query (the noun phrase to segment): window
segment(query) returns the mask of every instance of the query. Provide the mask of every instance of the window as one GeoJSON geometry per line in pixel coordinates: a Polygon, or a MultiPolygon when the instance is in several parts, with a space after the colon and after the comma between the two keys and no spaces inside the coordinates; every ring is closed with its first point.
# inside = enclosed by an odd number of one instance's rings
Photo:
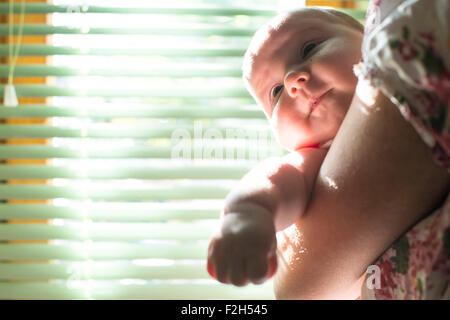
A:
{"type": "MultiPolygon", "coordinates": [[[[222,200],[234,184],[262,158],[286,153],[276,143],[261,111],[257,108],[241,82],[241,59],[255,29],[276,13],[282,2],[218,0],[165,1],[163,8],[160,1],[26,1],[22,42],[14,72],[14,84],[20,101],[17,107],[0,106],[0,180],[0,220],[0,299],[273,299],[272,283],[242,288],[224,286],[209,278],[205,265],[207,242],[220,212],[222,200]]],[[[12,60],[8,44],[8,1],[1,1],[0,8],[2,16],[0,53],[3,63],[0,69],[5,84],[12,60]]],[[[14,36],[20,31],[20,2],[16,0],[14,36]]]]}

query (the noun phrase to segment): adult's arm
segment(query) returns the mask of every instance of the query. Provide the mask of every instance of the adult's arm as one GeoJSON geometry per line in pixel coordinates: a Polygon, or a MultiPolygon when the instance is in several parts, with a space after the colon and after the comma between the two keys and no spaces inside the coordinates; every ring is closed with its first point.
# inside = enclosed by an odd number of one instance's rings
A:
{"type": "Polygon", "coordinates": [[[295,225],[279,234],[279,268],[274,281],[276,297],[280,299],[355,299],[359,294],[363,277],[367,267],[388,248],[403,233],[428,214],[441,203],[449,190],[450,180],[446,170],[434,163],[430,150],[422,141],[411,125],[403,119],[396,106],[380,93],[368,114],[362,111],[366,106],[355,96],[341,127],[322,165],[316,180],[310,204],[305,215],[300,218],[295,225]]]}

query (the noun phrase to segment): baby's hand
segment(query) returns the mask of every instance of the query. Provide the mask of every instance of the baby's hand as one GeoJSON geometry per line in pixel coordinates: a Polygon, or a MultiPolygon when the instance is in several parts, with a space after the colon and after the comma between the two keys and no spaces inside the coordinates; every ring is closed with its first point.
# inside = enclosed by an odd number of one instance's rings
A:
{"type": "Polygon", "coordinates": [[[274,223],[271,213],[259,205],[248,204],[236,208],[222,217],[222,222],[220,230],[213,236],[209,245],[207,269],[211,276],[221,282],[238,286],[243,286],[249,283],[259,284],[272,277],[275,272],[277,267],[276,252],[276,240],[274,223]]]}

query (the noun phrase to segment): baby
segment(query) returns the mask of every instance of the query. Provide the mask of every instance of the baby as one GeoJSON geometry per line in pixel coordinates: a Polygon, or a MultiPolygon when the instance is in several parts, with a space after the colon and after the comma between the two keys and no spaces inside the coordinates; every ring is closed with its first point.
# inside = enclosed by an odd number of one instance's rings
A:
{"type": "Polygon", "coordinates": [[[209,246],[207,268],[210,275],[221,282],[241,286],[251,283],[258,284],[272,277],[277,268],[276,250],[277,246],[276,233],[296,222],[307,210],[315,178],[352,101],[357,83],[357,79],[353,72],[353,67],[361,58],[361,46],[363,38],[363,26],[351,17],[332,9],[305,8],[278,16],[256,33],[245,55],[243,68],[245,85],[256,101],[263,109],[281,145],[291,151],[286,157],[265,160],[245,176],[237,187],[232,190],[225,200],[220,229],[212,238],[209,246]]]}

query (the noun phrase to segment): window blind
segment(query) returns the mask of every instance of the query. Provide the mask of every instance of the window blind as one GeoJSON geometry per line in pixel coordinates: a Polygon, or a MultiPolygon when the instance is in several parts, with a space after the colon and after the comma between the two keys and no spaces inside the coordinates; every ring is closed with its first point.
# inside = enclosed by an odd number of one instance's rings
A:
{"type": "MultiPolygon", "coordinates": [[[[0,34],[6,40],[11,31],[16,37],[21,31],[24,40],[18,49],[19,62],[14,68],[14,83],[20,105],[14,107],[0,106],[0,216],[0,299],[273,299],[272,283],[240,288],[223,285],[211,279],[206,272],[205,262],[208,240],[217,222],[223,199],[235,183],[258,162],[266,157],[286,154],[275,141],[262,112],[257,108],[241,82],[242,57],[253,33],[280,8],[271,1],[165,1],[162,7],[160,1],[26,1],[23,10],[18,2],[11,8],[7,2],[0,3],[0,34]],[[27,17],[46,16],[46,23],[27,23],[27,17]],[[44,83],[26,83],[20,79],[45,79],[44,83]],[[21,119],[46,119],[41,123],[13,121],[21,119]],[[15,23],[11,29],[7,17],[12,9],[15,23]],[[18,22],[22,9],[26,23],[21,27],[18,22]],[[35,36],[44,36],[45,41],[33,41],[35,36]],[[39,144],[31,143],[32,139],[41,139],[39,144]]],[[[10,45],[5,40],[0,45],[0,76],[5,80],[11,72],[10,45]]],[[[363,20],[363,8],[354,6],[343,10],[363,20]]],[[[345,4],[350,1],[324,1],[324,5],[334,2],[345,4]]],[[[0,90],[2,97],[6,86],[2,84],[0,90]]]]}

